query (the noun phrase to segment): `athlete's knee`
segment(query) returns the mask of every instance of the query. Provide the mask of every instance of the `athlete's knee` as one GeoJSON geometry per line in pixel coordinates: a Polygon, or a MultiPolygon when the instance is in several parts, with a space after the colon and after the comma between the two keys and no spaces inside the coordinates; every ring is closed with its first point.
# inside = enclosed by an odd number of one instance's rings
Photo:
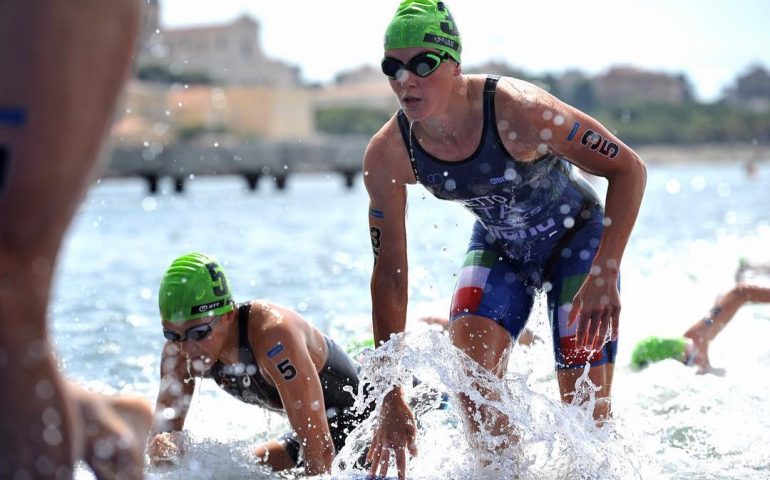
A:
{"type": "Polygon", "coordinates": [[[505,372],[509,352],[512,345],[510,333],[490,318],[472,315],[456,318],[450,325],[449,330],[451,340],[454,346],[460,350],[485,369],[490,371],[500,376],[505,372]]]}

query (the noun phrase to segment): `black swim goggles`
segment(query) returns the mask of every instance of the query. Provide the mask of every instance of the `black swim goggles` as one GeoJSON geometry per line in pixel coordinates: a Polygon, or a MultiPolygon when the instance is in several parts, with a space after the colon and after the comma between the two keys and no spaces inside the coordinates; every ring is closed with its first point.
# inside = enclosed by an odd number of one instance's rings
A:
{"type": "Polygon", "coordinates": [[[165,329],[163,331],[164,337],[173,342],[183,342],[188,340],[197,341],[203,340],[211,333],[213,325],[222,317],[218,316],[211,321],[211,322],[194,326],[186,330],[184,336],[182,336],[177,332],[165,329]]]}
{"type": "Polygon", "coordinates": [[[381,63],[382,72],[389,77],[396,79],[402,70],[407,70],[415,74],[420,77],[426,77],[433,73],[440,65],[443,61],[450,58],[449,54],[445,52],[440,53],[428,52],[424,52],[413,57],[405,64],[395,58],[389,57],[384,57],[381,63]]]}

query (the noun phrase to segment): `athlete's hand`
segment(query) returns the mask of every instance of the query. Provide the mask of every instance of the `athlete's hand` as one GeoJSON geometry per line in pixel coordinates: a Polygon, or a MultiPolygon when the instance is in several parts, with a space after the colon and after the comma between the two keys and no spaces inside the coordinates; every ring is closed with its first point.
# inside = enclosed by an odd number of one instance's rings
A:
{"type": "Polygon", "coordinates": [[[416,429],[414,416],[409,407],[404,400],[399,387],[391,391],[384,397],[379,419],[366,460],[371,464],[369,476],[386,477],[392,452],[394,454],[399,478],[401,480],[406,479],[406,467],[407,461],[406,450],[408,449],[411,456],[417,456],[417,449],[415,443],[416,429]]]}
{"type": "Polygon", "coordinates": [[[166,432],[155,435],[148,444],[147,449],[147,454],[153,466],[166,466],[178,464],[180,460],[180,456],[185,453],[183,433],[179,432],[166,432]]]}
{"type": "Polygon", "coordinates": [[[571,310],[568,319],[567,326],[572,327],[577,321],[577,328],[575,342],[575,348],[593,351],[599,351],[606,341],[609,332],[611,340],[617,339],[621,307],[617,281],[617,273],[608,271],[588,275],[573,299],[571,310]]]}

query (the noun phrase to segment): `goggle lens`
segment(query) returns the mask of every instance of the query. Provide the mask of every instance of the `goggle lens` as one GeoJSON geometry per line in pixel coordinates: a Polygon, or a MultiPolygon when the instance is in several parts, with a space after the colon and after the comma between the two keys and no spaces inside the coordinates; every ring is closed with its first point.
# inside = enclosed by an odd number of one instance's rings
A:
{"type": "Polygon", "coordinates": [[[165,330],[164,329],[163,334],[165,338],[171,341],[176,342],[180,341],[183,338],[177,333],[169,330],[165,330]]]}
{"type": "Polygon", "coordinates": [[[165,338],[173,342],[180,342],[189,340],[198,341],[205,339],[212,331],[212,326],[218,321],[220,317],[217,317],[209,323],[198,325],[186,330],[184,337],[175,331],[167,330],[163,330],[163,334],[165,338]]]}
{"type": "Polygon", "coordinates": [[[431,52],[427,52],[416,55],[405,64],[395,58],[389,57],[384,57],[381,63],[381,68],[384,74],[392,78],[398,78],[400,72],[405,69],[423,78],[428,76],[436,70],[440,65],[442,61],[448,59],[448,54],[444,53],[440,54],[436,54],[431,52]]]}

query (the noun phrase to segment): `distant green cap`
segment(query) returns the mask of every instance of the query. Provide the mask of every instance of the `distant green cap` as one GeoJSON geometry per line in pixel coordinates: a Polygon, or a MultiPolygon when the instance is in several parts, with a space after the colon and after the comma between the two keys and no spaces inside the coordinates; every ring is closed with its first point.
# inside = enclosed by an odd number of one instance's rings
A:
{"type": "Polygon", "coordinates": [[[460,35],[450,11],[443,1],[431,0],[403,0],[394,17],[387,28],[384,41],[384,50],[403,48],[423,47],[436,49],[448,53],[456,62],[460,63],[462,49],[460,35]]]}
{"type": "Polygon", "coordinates": [[[226,275],[220,264],[213,258],[200,253],[189,253],[174,260],[166,272],[161,281],[159,293],[159,307],[162,320],[174,323],[180,323],[205,317],[222,315],[228,313],[234,309],[226,275]]]}
{"type": "Polygon", "coordinates": [[[354,358],[362,353],[365,349],[375,349],[375,344],[374,340],[372,336],[369,336],[351,340],[347,345],[345,349],[346,353],[350,356],[354,358]]]}
{"type": "Polygon", "coordinates": [[[641,369],[652,363],[667,359],[683,360],[685,354],[687,342],[685,338],[681,337],[677,338],[662,338],[653,336],[645,339],[637,343],[632,353],[631,362],[631,366],[635,369],[641,369]]]}

